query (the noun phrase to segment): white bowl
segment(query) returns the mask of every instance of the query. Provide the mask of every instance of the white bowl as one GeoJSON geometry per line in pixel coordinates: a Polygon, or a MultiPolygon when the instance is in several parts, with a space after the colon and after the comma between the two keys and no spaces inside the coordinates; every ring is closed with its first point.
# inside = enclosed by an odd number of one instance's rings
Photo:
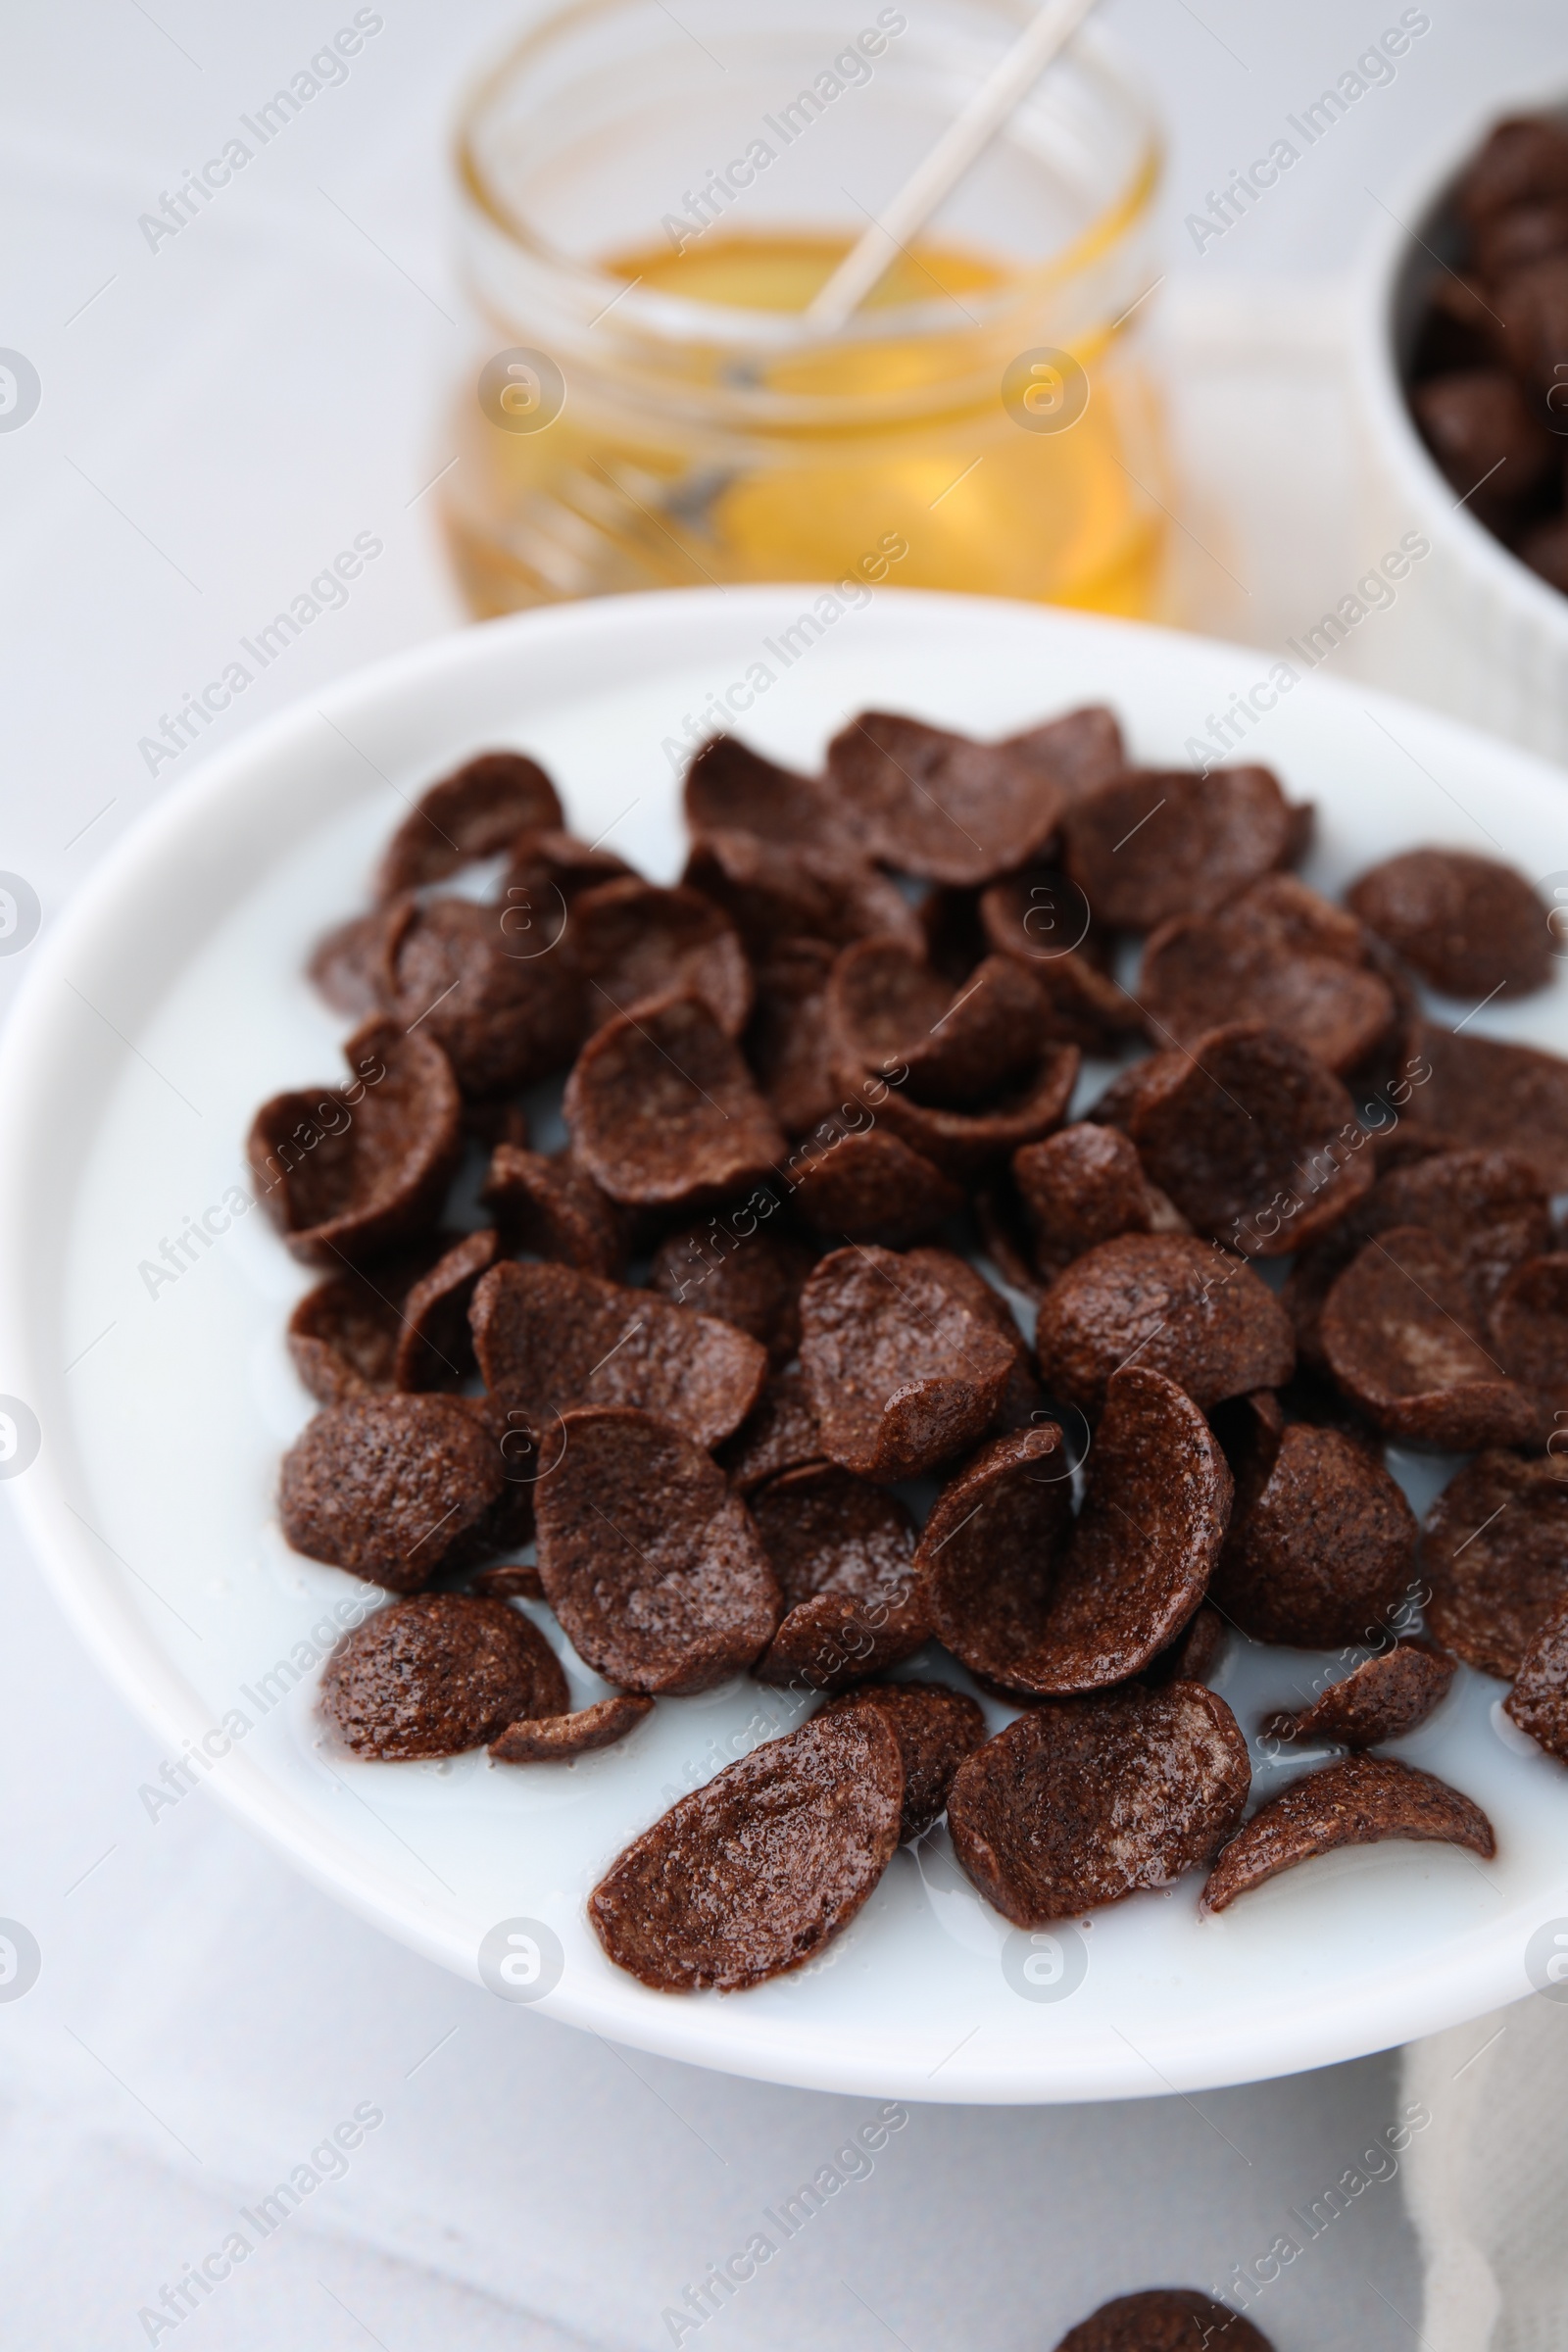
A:
{"type": "MultiPolygon", "coordinates": [[[[1196,2088],[1329,2063],[1443,2027],[1526,1992],[1529,1936],[1568,1911],[1568,1772],[1493,1728],[1497,1686],[1469,1675],[1401,1752],[1450,1778],[1492,1812],[1498,1861],[1401,1843],[1322,1859],[1200,1923],[1196,1881],[1105,1910],[1051,1952],[1019,1943],[959,1878],[940,1838],[918,1858],[904,1851],[853,1928],[803,1974],[734,1997],[659,1997],[608,1965],[584,1924],[583,1898],[613,1853],[680,1789],[788,1719],[781,1697],[749,1683],[661,1707],[624,1744],[567,1767],[352,1764],[319,1744],[311,1630],[368,1598],[351,1578],[288,1552],[271,1514],[277,1457],[313,1409],[286,1362],[281,1324],[306,1279],[260,1213],[238,1216],[168,1285],[141,1271],[244,1177],[242,1142],[254,1104],[276,1089],[334,1074],[340,1031],[301,976],[313,937],[356,904],[374,852],[415,792],[461,755],[497,741],[534,750],[559,779],[572,821],[660,876],[680,864],[674,746],[712,695],[772,669],[743,728],[775,758],[811,762],[851,709],[871,702],[996,734],[1091,697],[1115,704],[1139,757],[1175,762],[1205,710],[1226,708],[1261,666],[1257,652],[1040,608],[893,591],[840,613],[787,669],[771,650],[818,592],[775,587],[607,600],[491,623],[395,658],[271,722],[179,786],[102,866],[44,939],[0,1058],[0,1390],[35,1414],[43,1446],[12,1487],[39,1555],[86,1644],[165,1743],[172,1769],[142,1794],[154,1818],[201,1782],[320,1885],[431,1958],[472,1978],[492,1932],[522,1918],[563,1954],[549,2013],[631,2044],[744,2074],[825,2088],[976,2102],[1069,2100],[1196,2088]],[[201,1743],[227,1713],[231,1750],[215,1761],[201,1743]]],[[[1532,873],[1568,869],[1568,797],[1542,763],[1384,697],[1309,681],[1285,694],[1251,742],[1323,815],[1308,874],[1327,887],[1404,841],[1478,839],[1464,807],[1532,873]]],[[[1325,1661],[1241,1644],[1219,1682],[1245,1723],[1296,1697],[1325,1661]]],[[[1568,980],[1523,1006],[1509,1033],[1568,1045],[1568,980]]],[[[1411,1493],[1432,1492],[1433,1465],[1412,1465],[1411,1493]]]]}
{"type": "Polygon", "coordinates": [[[1379,211],[1361,270],[1349,329],[1369,468],[1362,540],[1370,563],[1410,529],[1424,534],[1432,546],[1399,600],[1377,616],[1376,657],[1379,681],[1560,760],[1568,760],[1568,598],[1533,572],[1463,505],[1429,454],[1410,414],[1403,373],[1424,289],[1439,270],[1445,215],[1451,191],[1494,122],[1511,114],[1546,112],[1555,102],[1537,91],[1510,101],[1492,98],[1442,144],[1379,211]]]}

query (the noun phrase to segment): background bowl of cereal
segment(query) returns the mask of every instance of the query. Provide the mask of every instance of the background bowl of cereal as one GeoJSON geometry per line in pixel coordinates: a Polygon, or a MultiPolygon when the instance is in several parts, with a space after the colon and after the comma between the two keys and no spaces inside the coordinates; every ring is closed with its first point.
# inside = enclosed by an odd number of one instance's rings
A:
{"type": "Polygon", "coordinates": [[[1382,521],[1430,541],[1420,593],[1388,615],[1386,681],[1560,759],[1568,745],[1568,110],[1538,90],[1469,121],[1382,210],[1361,281],[1353,334],[1372,498],[1382,521]]]}

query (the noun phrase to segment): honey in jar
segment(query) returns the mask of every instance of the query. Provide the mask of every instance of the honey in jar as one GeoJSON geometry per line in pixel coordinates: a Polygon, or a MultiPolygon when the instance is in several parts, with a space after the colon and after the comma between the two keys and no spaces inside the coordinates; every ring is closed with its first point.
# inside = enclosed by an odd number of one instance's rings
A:
{"type": "MultiPolygon", "coordinates": [[[[553,178],[534,166],[541,122],[529,95],[552,54],[550,25],[501,70],[472,108],[462,153],[472,282],[490,318],[490,359],[456,404],[458,462],[445,480],[447,529],[466,595],[481,614],[567,597],[653,587],[842,578],[879,557],[897,584],[1031,598],[1137,616],[1157,609],[1165,499],[1155,415],[1136,347],[1152,272],[1143,241],[1156,154],[1110,71],[1091,59],[1046,80],[1035,143],[1055,141],[1050,168],[1006,160],[925,237],[906,249],[840,333],[813,333],[804,314],[855,241],[855,227],[762,217],[787,206],[844,214],[843,195],[818,183],[837,167],[820,123],[809,175],[770,187],[768,207],[699,201],[705,107],[693,99],[694,138],[685,145],[664,126],[687,212],[647,197],[658,236],[609,237],[618,204],[584,202],[564,93],[546,116],[568,160],[553,178]],[[554,206],[565,214],[547,240],[536,217],[554,206]]],[[[698,71],[670,57],[637,0],[552,21],[569,50],[578,18],[642,23],[647,79],[698,71]]],[[[600,124],[632,104],[633,74],[595,103],[591,44],[576,58],[577,104],[600,124]]],[[[886,37],[872,87],[896,126],[904,104],[886,37]]],[[[781,120],[726,90],[723,102],[740,128],[781,120]]],[[[634,212],[635,161],[615,192],[623,220],[634,212]]],[[[921,86],[936,128],[956,102],[921,86]]],[[[899,68],[919,63],[906,25],[899,68]]],[[[1028,151],[1027,108],[1011,133],[1028,151]]],[[[619,129],[635,159],[634,124],[619,129]]],[[[791,20],[790,44],[810,40],[791,20]]]]}

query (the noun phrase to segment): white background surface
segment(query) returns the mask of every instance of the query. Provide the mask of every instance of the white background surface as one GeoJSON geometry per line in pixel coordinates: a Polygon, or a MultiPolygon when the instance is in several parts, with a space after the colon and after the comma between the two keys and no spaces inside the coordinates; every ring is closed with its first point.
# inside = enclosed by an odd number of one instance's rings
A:
{"type": "MultiPolygon", "coordinates": [[[[67,1637],[5,1515],[0,1911],[28,1923],[45,1953],[38,1985],[0,2012],[0,2283],[9,2344],[99,2349],[147,2341],[135,2314],[360,2101],[386,2113],[349,2168],[174,2332],[195,2347],[518,2346],[664,2344],[660,2310],[751,2233],[759,2211],[825,2161],[870,2103],[754,2088],[615,2051],[467,1988],[379,1939],[296,1883],[196,1792],[152,1824],[135,1793],[162,1761],[67,1637]]],[[[455,86],[516,10],[397,5],[352,69],[177,240],[150,254],[135,219],[354,13],[285,4],[242,15],[181,0],[10,5],[0,101],[7,222],[0,341],[28,355],[44,382],[39,415],[1,442],[0,866],[25,874],[51,913],[155,793],[136,741],[362,529],[387,552],[214,729],[228,733],[348,668],[460,620],[422,487],[446,461],[440,409],[470,349],[448,270],[442,141],[455,86]]],[[[1199,259],[1181,220],[1399,13],[1334,0],[1309,12],[1225,0],[1108,0],[1107,17],[1143,55],[1171,117],[1169,296],[1191,503],[1184,512],[1253,591],[1239,611],[1194,569],[1197,616],[1268,644],[1341,589],[1354,500],[1351,429],[1334,362],[1335,278],[1412,158],[1496,93],[1568,85],[1568,48],[1554,8],[1433,4],[1433,31],[1255,213],[1199,259]]],[[[715,2346],[1043,2347],[1103,2296],[1163,2278],[1205,2284],[1258,2254],[1384,2128],[1394,2092],[1386,2060],[1276,2084],[1115,2108],[999,2113],[929,2108],[701,2335],[715,2346]]],[[[1420,2289],[1395,2182],[1374,2184],[1294,2266],[1256,2313],[1281,2349],[1407,2343],[1420,2289]]],[[[0,1004],[22,974],[0,962],[0,1004]]]]}

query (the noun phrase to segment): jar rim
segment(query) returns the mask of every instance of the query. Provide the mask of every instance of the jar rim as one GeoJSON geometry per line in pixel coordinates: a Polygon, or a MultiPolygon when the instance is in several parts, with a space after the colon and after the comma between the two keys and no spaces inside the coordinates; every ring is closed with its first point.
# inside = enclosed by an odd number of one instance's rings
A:
{"type": "MultiPolygon", "coordinates": [[[[1002,323],[1010,310],[1078,277],[1118,241],[1151,202],[1165,153],[1152,106],[1138,87],[1117,45],[1098,27],[1081,27],[1064,54],[1093,74],[1133,119],[1137,146],[1131,167],[1111,196],[1073,236],[1038,261],[1009,271],[995,288],[965,289],[966,317],[956,322],[951,297],[858,311],[836,330],[804,329],[801,315],[743,308],[640,286],[594,262],[578,259],[560,249],[504,202],[479,160],[475,139],[487,105],[500,89],[566,31],[626,5],[628,0],[569,0],[535,24],[475,78],[459,110],[452,154],[460,193],[482,226],[542,272],[573,310],[591,308],[600,318],[613,307],[619,326],[658,344],[750,349],[779,356],[893,340],[926,340],[1002,323]]],[[[1032,12],[1028,0],[980,0],[1022,24],[1032,12]]]]}

